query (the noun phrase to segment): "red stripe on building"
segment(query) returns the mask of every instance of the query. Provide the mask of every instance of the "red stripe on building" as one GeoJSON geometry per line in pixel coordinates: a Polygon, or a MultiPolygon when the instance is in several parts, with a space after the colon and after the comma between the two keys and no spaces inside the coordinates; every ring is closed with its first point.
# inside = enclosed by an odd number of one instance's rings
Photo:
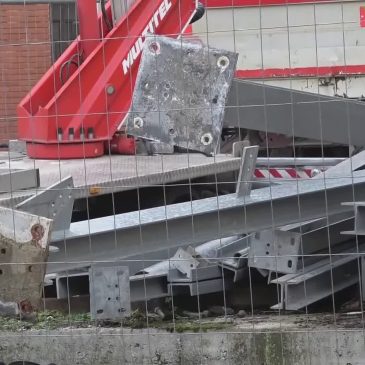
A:
{"type": "Polygon", "coordinates": [[[203,0],[203,2],[207,8],[211,8],[234,7],[238,7],[261,6],[280,5],[295,4],[315,3],[318,2],[335,2],[337,1],[319,0],[203,0]]]}
{"type": "Polygon", "coordinates": [[[361,6],[360,9],[360,27],[365,27],[365,6],[361,6]]]}
{"type": "Polygon", "coordinates": [[[343,65],[339,66],[328,66],[314,67],[292,68],[271,68],[263,69],[241,70],[236,70],[236,75],[238,78],[251,79],[274,78],[297,77],[329,77],[349,75],[361,75],[365,74],[365,65],[343,65]]]}

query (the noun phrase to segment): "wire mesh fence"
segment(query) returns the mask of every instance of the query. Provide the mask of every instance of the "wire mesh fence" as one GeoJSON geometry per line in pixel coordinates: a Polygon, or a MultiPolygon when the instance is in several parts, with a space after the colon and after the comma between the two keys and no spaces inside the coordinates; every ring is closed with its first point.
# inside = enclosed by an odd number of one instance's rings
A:
{"type": "Polygon", "coordinates": [[[0,1],[0,141],[0,364],[364,364],[363,274],[365,192],[363,118],[364,65],[362,59],[365,2],[357,1],[333,1],[209,0],[198,2],[187,0],[116,1],[0,1]]]}

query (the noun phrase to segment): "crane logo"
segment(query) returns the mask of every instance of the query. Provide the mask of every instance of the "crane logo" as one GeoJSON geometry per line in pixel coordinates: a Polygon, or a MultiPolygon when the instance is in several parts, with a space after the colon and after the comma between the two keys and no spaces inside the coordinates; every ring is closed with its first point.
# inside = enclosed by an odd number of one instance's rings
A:
{"type": "Polygon", "coordinates": [[[148,24],[140,36],[130,50],[128,54],[127,58],[122,61],[122,65],[124,74],[125,76],[140,54],[143,48],[144,41],[147,34],[149,33],[153,34],[162,21],[166,16],[172,7],[172,4],[170,0],[163,0],[160,5],[158,9],[149,20],[148,24]]]}

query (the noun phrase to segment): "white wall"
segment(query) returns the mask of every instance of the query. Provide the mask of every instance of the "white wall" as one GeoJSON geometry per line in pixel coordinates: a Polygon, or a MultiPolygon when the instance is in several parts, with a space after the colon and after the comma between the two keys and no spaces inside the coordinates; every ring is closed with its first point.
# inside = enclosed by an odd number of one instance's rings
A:
{"type": "MultiPolygon", "coordinates": [[[[206,16],[198,22],[194,23],[193,28],[194,34],[199,36],[203,41],[211,46],[235,51],[239,53],[238,70],[249,70],[275,68],[293,68],[327,66],[360,65],[365,64],[365,28],[360,28],[360,7],[365,5],[365,1],[346,1],[341,2],[258,7],[246,7],[207,9],[206,16]]],[[[281,85],[314,92],[318,92],[330,95],[345,93],[353,97],[365,94],[365,77],[350,77],[343,81],[329,80],[329,85],[324,86],[322,80],[307,78],[290,82],[286,80],[271,81],[270,84],[281,85]]]]}

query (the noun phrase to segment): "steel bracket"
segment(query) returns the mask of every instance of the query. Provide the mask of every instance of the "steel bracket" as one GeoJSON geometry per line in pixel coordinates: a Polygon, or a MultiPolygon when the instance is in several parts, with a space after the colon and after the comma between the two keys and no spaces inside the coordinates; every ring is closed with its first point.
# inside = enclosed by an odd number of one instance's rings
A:
{"type": "Polygon", "coordinates": [[[16,205],[16,209],[28,212],[40,216],[53,219],[53,230],[56,231],[69,229],[71,221],[74,200],[73,191],[73,181],[72,177],[68,177],[54,184],[47,188],[38,192],[31,197],[16,205]]]}
{"type": "Polygon", "coordinates": [[[254,179],[254,175],[257,156],[258,155],[259,147],[257,146],[253,146],[249,147],[245,147],[242,152],[241,163],[236,190],[236,194],[239,196],[246,196],[250,194],[252,185],[254,179]]]}
{"type": "Polygon", "coordinates": [[[131,309],[130,302],[129,268],[126,266],[121,266],[117,263],[102,263],[100,264],[93,264],[90,268],[89,276],[90,282],[90,310],[92,319],[101,320],[119,320],[123,317],[130,314],[131,309]]]}
{"type": "Polygon", "coordinates": [[[295,274],[287,274],[277,279],[271,280],[271,284],[275,284],[280,285],[281,298],[279,303],[271,308],[275,309],[298,310],[339,291],[359,282],[359,277],[358,266],[353,262],[359,259],[360,252],[364,252],[365,246],[359,244],[359,252],[355,252],[356,248],[354,241],[352,247],[343,251],[339,254],[324,259],[303,269],[302,272],[295,274]]]}

